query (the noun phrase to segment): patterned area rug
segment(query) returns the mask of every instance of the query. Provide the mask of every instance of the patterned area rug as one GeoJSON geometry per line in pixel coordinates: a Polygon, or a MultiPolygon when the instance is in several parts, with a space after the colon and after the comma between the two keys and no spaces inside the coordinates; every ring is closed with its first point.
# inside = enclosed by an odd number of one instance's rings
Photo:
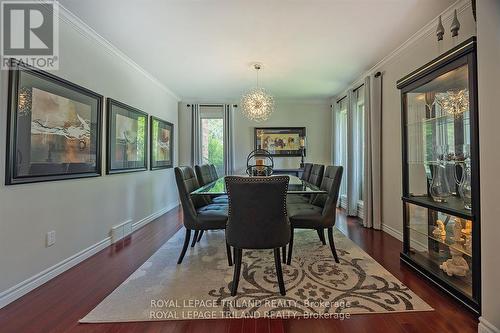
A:
{"type": "Polygon", "coordinates": [[[233,268],[227,265],[224,236],[222,231],[206,232],[201,242],[189,249],[181,266],[176,264],[185,234],[182,229],[80,322],[84,323],[226,318],[341,318],[360,313],[381,313],[415,311],[429,311],[433,309],[340,232],[336,230],[334,235],[341,264],[334,262],[329,246],[322,245],[315,231],[299,230],[295,231],[293,260],[290,266],[282,264],[287,294],[283,296],[279,295],[272,250],[244,250],[242,271],[237,297],[230,296],[233,268]]]}

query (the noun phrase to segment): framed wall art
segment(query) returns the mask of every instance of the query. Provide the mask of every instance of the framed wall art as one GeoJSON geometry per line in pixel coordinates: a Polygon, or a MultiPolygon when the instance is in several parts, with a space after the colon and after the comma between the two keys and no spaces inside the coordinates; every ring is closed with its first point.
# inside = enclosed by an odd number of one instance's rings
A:
{"type": "Polygon", "coordinates": [[[306,127],[268,127],[266,128],[255,128],[255,149],[263,149],[269,151],[272,156],[302,156],[302,150],[305,157],[305,147],[306,127]]]}
{"type": "Polygon", "coordinates": [[[150,166],[151,170],[166,168],[173,168],[173,145],[174,125],[171,123],[152,116],[151,115],[150,125],[151,137],[150,135],[151,141],[150,145],[151,149],[150,156],[150,166]]]}
{"type": "Polygon", "coordinates": [[[147,158],[148,116],[145,112],[110,98],[107,98],[107,174],[142,171],[147,170],[147,158]]]}
{"type": "Polygon", "coordinates": [[[53,75],[13,60],[9,76],[9,103],[7,132],[6,185],[100,176],[101,172],[101,138],[103,97],[99,94],[53,75]]]}

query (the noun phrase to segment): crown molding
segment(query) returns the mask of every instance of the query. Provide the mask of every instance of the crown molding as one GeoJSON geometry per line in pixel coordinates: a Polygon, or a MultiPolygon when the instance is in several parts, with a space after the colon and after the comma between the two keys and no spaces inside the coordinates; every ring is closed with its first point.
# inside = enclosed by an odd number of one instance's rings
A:
{"type": "Polygon", "coordinates": [[[117,57],[143,75],[152,82],[179,102],[181,98],[160,81],[110,42],[93,29],[68,9],[58,2],[59,10],[59,19],[73,28],[84,37],[92,41],[96,42],[106,50],[110,54],[115,57],[117,57]]]}
{"type": "Polygon", "coordinates": [[[441,15],[443,24],[450,23],[453,19],[454,10],[456,9],[458,14],[462,13],[471,7],[471,0],[458,0],[451,5],[415,33],[408,39],[369,69],[362,73],[355,81],[348,85],[348,88],[331,98],[335,101],[345,95],[349,89],[351,89],[363,83],[366,76],[378,71],[378,69],[390,63],[398,57],[419,40],[427,37],[435,33],[436,23],[439,17],[441,15]]]}

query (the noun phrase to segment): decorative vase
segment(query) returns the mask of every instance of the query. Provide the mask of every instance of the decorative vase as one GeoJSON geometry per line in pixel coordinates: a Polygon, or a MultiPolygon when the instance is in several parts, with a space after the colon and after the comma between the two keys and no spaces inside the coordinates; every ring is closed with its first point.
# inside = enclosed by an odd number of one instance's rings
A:
{"type": "Polygon", "coordinates": [[[432,198],[435,202],[446,202],[446,199],[451,195],[451,191],[446,172],[446,165],[442,163],[435,163],[431,165],[432,167],[432,177],[429,189],[430,194],[432,198]]]}
{"type": "Polygon", "coordinates": [[[472,197],[471,174],[471,167],[467,164],[469,163],[464,163],[463,166],[462,177],[458,190],[459,194],[462,199],[464,203],[464,208],[468,210],[472,209],[472,197]]]}

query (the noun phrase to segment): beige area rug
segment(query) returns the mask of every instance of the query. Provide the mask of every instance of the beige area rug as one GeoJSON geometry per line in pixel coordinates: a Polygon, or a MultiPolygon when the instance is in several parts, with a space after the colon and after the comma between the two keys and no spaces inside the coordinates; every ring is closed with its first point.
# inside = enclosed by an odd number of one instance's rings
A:
{"type": "Polygon", "coordinates": [[[431,311],[431,307],[340,232],[336,230],[334,235],[341,264],[334,262],[329,246],[322,245],[315,231],[295,230],[293,260],[290,266],[282,264],[287,293],[285,297],[279,295],[272,250],[244,250],[242,271],[237,297],[230,296],[233,267],[227,266],[224,235],[223,231],[206,232],[201,242],[189,249],[181,266],[176,263],[184,239],[184,229],[181,229],[135,272],[84,318],[80,322],[89,323],[170,320],[232,318],[331,318],[344,319],[352,314],[367,313],[383,313],[413,311],[431,311]]]}

